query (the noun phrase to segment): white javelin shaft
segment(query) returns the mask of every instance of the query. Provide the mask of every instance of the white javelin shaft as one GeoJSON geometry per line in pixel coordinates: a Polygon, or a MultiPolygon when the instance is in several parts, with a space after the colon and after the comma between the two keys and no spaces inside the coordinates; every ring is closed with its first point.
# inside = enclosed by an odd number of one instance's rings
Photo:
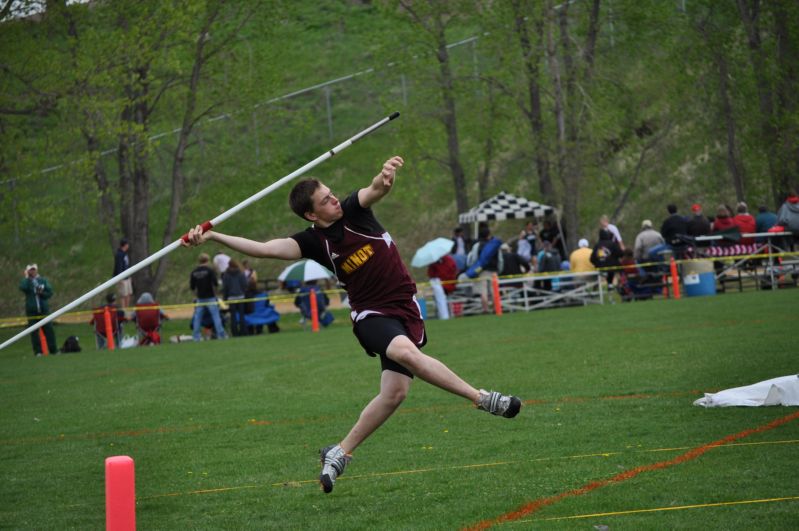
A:
{"type": "MultiPolygon", "coordinates": [[[[289,181],[299,176],[345,149],[360,139],[399,116],[399,112],[395,112],[379,121],[291,173],[287,175],[209,221],[202,224],[203,230],[207,231],[224,221],[251,204],[259,200],[289,181]]],[[[98,286],[82,296],[39,321],[1,344],[0,350],[48,323],[94,296],[102,292],[134,274],[138,271],[180,247],[183,239],[189,237],[185,233],[183,236],[152,255],[98,286]]]]}

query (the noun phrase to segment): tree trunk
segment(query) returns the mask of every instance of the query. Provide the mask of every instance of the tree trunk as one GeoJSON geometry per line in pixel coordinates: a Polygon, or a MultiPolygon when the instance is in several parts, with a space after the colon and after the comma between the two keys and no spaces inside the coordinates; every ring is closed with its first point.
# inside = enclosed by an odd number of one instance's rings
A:
{"type": "Polygon", "coordinates": [[[761,130],[763,147],[767,157],[767,162],[775,204],[781,203],[781,192],[779,182],[779,167],[776,148],[778,136],[774,113],[772,89],[769,85],[765,53],[762,47],[759,24],[759,12],[760,4],[759,0],[754,0],[750,8],[746,0],[737,0],[739,13],[748,37],[750,61],[753,69],[757,88],[760,113],[761,130]]]}
{"type": "Polygon", "coordinates": [[[465,172],[461,164],[454,91],[453,78],[450,66],[443,25],[439,16],[436,20],[437,40],[437,57],[439,64],[440,83],[443,105],[443,111],[441,115],[441,120],[446,132],[448,155],[448,166],[452,175],[457,207],[458,212],[465,212],[469,207],[466,186],[465,172]]]}
{"type": "MultiPolygon", "coordinates": [[[[523,55],[524,71],[527,83],[527,97],[529,108],[525,110],[534,143],[534,155],[539,186],[541,201],[551,205],[556,203],[555,192],[550,171],[550,163],[542,113],[541,92],[539,81],[539,71],[540,51],[534,51],[528,30],[526,20],[529,14],[524,12],[518,0],[512,3],[514,16],[515,28],[523,55]]],[[[543,17],[537,17],[534,28],[534,34],[541,35],[543,28],[543,17]]]]}
{"type": "Polygon", "coordinates": [[[109,245],[112,250],[116,248],[117,240],[117,234],[115,229],[116,219],[115,207],[107,175],[100,152],[101,147],[98,139],[90,132],[83,127],[83,134],[86,141],[88,154],[94,161],[93,177],[98,189],[100,193],[100,219],[106,230],[109,245]]]}
{"type": "Polygon", "coordinates": [[[779,72],[776,87],[777,116],[780,120],[780,140],[778,156],[780,169],[775,185],[780,194],[799,190],[799,124],[796,118],[799,113],[799,96],[796,88],[799,83],[799,31],[796,26],[799,21],[799,10],[794,3],[790,9],[782,2],[774,2],[774,34],[777,45],[776,64],[779,72]]]}
{"type": "MultiPolygon", "coordinates": [[[[169,214],[162,238],[163,247],[170,244],[174,239],[178,216],[183,197],[185,178],[183,171],[183,165],[190,136],[198,118],[195,115],[197,96],[199,86],[201,71],[207,60],[205,49],[210,29],[219,13],[220,4],[215,4],[198,35],[196,42],[192,72],[189,82],[182,124],[177,143],[173,157],[172,168],[171,200],[169,214]]],[[[154,280],[153,295],[157,290],[166,274],[167,258],[166,256],[158,262],[154,280]]]]}
{"type": "Polygon", "coordinates": [[[727,164],[731,179],[736,192],[736,197],[738,202],[744,201],[744,170],[743,163],[740,159],[736,138],[736,124],[729,92],[728,77],[729,76],[726,59],[721,51],[717,51],[715,57],[718,69],[719,79],[719,95],[721,103],[721,110],[726,128],[727,138],[727,164]]]}

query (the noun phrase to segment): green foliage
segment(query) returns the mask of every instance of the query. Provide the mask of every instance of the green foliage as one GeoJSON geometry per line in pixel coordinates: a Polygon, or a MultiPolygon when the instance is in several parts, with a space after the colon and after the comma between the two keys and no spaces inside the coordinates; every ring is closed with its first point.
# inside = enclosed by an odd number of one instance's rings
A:
{"type": "MultiPolygon", "coordinates": [[[[449,233],[457,218],[452,175],[447,165],[447,139],[441,123],[440,71],[433,39],[397,1],[308,3],[264,0],[257,2],[227,2],[210,35],[210,47],[236,35],[204,68],[199,88],[194,127],[184,163],[185,191],[178,218],[178,231],[218,214],[392,111],[400,109],[403,118],[315,171],[341,193],[363,186],[390,154],[402,154],[407,162],[395,191],[377,210],[407,258],[426,240],[449,233]],[[283,96],[336,79],[323,87],[283,96]]],[[[92,174],[99,165],[108,174],[110,200],[120,204],[120,164],[116,151],[123,133],[131,134],[143,149],[150,174],[149,207],[150,254],[162,246],[172,192],[172,166],[199,27],[216,0],[197,2],[130,2],[54,7],[43,19],[4,22],[0,36],[0,264],[10,272],[35,259],[55,284],[57,308],[108,277],[114,236],[122,230],[117,209],[113,226],[104,226],[99,190],[92,174]],[[124,88],[138,64],[149,64],[147,103],[153,110],[145,127],[122,119],[122,110],[131,100],[124,88]],[[97,149],[87,148],[87,133],[96,137],[97,149]]],[[[593,76],[577,89],[585,126],[580,132],[579,166],[583,177],[578,191],[555,181],[559,208],[572,193],[580,195],[572,235],[593,237],[599,214],[613,214],[627,241],[634,237],[643,218],[658,220],[667,201],[686,207],[699,200],[710,213],[716,203],[734,203],[713,53],[721,53],[729,65],[732,102],[749,206],[770,200],[774,184],[758,101],[758,82],[740,15],[734,2],[681,2],[615,1],[600,3],[600,21],[593,76]],[[696,30],[706,20],[709,39],[696,30]]],[[[556,142],[552,71],[545,57],[546,33],[533,31],[554,2],[518,2],[541,58],[537,75],[542,91],[543,139],[534,137],[525,114],[527,82],[510,2],[411,2],[427,16],[441,12],[449,44],[474,36],[475,40],[449,48],[462,163],[470,205],[500,189],[541,200],[532,146],[542,139],[555,163],[556,142]]],[[[765,5],[760,22],[768,88],[789,103],[773,119],[787,133],[796,128],[795,95],[778,91],[790,81],[797,55],[781,55],[771,31],[779,20],[796,21],[797,9],[790,1],[765,5]]],[[[286,190],[280,190],[225,225],[223,230],[262,239],[289,234],[302,227],[285,206],[286,190]]],[[[177,252],[172,254],[160,298],[170,303],[189,299],[185,278],[195,253],[177,252]]],[[[569,3],[570,36],[583,44],[591,1],[569,3]]],[[[18,315],[20,303],[12,296],[0,301],[2,315],[18,315]]],[[[518,225],[504,222],[493,229],[505,239],[518,233],[518,225]]],[[[258,263],[262,277],[274,276],[282,264],[258,263]]],[[[794,135],[785,133],[780,153],[787,153],[794,135]]],[[[796,45],[796,34],[789,31],[785,51],[796,45]]],[[[0,282],[12,294],[14,278],[0,282]]]]}
{"type": "MultiPolygon", "coordinates": [[[[88,325],[57,326],[59,341],[73,333],[81,336],[83,353],[35,359],[22,341],[0,352],[0,386],[5,405],[0,412],[0,528],[102,528],[104,521],[103,460],[112,455],[130,455],[136,462],[137,521],[140,528],[276,528],[359,529],[458,529],[511,512],[534,500],[555,496],[639,467],[670,460],[691,450],[797,412],[794,407],[704,409],[690,405],[705,393],[795,373],[795,339],[785,332],[796,327],[796,289],[521,313],[427,322],[430,343],[425,349],[474,385],[518,393],[527,402],[518,417],[510,421],[477,412],[466,402],[418,380],[398,412],[355,452],[355,457],[330,496],[317,489],[318,449],[343,437],[378,386],[378,361],[364,355],[343,318],[318,334],[299,330],[285,314],[282,333],[217,342],[190,343],[110,352],[94,350],[88,325]]],[[[597,525],[625,528],[789,528],[795,520],[796,500],[678,510],[683,506],[793,497],[799,419],[713,449],[697,458],[557,501],[522,519],[523,528],[590,528],[597,525]],[[569,520],[548,519],[644,509],[661,510],[569,520]]],[[[168,321],[164,337],[188,332],[186,321],[168,321]]]]}

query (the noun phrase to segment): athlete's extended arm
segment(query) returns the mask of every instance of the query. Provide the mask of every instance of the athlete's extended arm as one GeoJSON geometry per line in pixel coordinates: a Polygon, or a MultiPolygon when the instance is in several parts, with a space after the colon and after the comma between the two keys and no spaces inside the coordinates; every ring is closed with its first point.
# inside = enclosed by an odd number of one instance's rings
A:
{"type": "Polygon", "coordinates": [[[390,191],[393,185],[397,169],[403,166],[404,160],[399,156],[393,156],[385,162],[380,173],[374,177],[373,181],[369,186],[358,191],[358,198],[360,205],[364,208],[368,208],[381,199],[390,191]]]}
{"type": "Polygon", "coordinates": [[[298,243],[292,238],[283,238],[275,239],[264,242],[260,242],[241,237],[228,235],[213,231],[203,232],[200,225],[188,231],[188,241],[182,244],[187,247],[199,245],[209,240],[220,243],[238,252],[259,258],[274,258],[288,260],[295,260],[301,258],[301,251],[298,243]]]}

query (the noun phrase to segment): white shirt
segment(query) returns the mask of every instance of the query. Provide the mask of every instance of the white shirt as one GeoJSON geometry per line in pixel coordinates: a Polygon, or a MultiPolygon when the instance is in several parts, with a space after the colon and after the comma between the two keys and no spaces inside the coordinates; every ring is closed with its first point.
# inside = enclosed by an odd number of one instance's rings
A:
{"type": "Polygon", "coordinates": [[[219,273],[222,274],[227,270],[231,257],[223,253],[219,253],[214,256],[213,261],[214,265],[219,273]]]}

